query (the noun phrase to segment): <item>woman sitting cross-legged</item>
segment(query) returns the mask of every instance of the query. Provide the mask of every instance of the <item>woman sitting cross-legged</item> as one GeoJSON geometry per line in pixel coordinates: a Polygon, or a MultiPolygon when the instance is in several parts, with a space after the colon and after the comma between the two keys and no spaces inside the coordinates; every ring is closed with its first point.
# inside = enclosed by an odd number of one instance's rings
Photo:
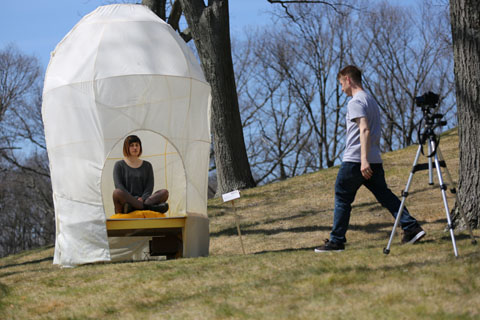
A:
{"type": "Polygon", "coordinates": [[[152,165],[148,162],[139,158],[142,153],[142,147],[140,139],[135,135],[130,135],[124,141],[123,150],[124,160],[120,160],[115,163],[113,174],[115,189],[113,193],[113,200],[115,209],[115,213],[128,213],[135,210],[150,210],[162,213],[168,211],[168,205],[167,201],[169,194],[166,189],[159,190],[152,194],[154,183],[154,177],[152,165]]]}

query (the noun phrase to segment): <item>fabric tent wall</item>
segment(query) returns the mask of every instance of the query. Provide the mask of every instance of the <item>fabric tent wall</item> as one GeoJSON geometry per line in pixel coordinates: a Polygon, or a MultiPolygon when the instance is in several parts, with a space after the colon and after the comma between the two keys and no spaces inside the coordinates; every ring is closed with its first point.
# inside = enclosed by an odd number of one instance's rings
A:
{"type": "Polygon", "coordinates": [[[122,157],[121,146],[125,137],[133,133],[141,137],[144,152],[142,158],[152,162],[155,168],[155,189],[170,187],[171,216],[186,215],[191,237],[201,237],[183,250],[186,256],[208,255],[208,219],[206,214],[210,139],[210,88],[194,55],[172,28],[143,5],[121,4],[100,7],[80,20],[58,45],[52,54],[45,78],[42,110],[54,198],[56,222],[56,241],[54,263],[66,266],[116,259],[135,259],[144,246],[133,240],[123,239],[114,251],[107,238],[105,221],[113,212],[111,201],[113,189],[112,167],[114,162],[122,157]],[[115,250],[121,247],[121,252],[116,256],[115,250]]]}

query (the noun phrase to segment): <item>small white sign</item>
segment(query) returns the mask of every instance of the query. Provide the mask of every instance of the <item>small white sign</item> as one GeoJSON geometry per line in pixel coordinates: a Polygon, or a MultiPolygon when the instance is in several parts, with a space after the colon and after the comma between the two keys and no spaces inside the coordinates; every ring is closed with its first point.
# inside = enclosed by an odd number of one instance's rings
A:
{"type": "Polygon", "coordinates": [[[230,192],[222,195],[222,198],[224,202],[231,201],[235,199],[241,198],[240,197],[240,192],[237,190],[230,192]]]}

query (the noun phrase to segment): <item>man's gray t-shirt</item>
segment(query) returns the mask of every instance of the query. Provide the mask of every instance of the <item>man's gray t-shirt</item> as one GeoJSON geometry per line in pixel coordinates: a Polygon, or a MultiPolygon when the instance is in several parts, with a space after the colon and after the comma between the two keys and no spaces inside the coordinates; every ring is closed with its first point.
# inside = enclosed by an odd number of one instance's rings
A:
{"type": "Polygon", "coordinates": [[[154,183],[154,177],[152,165],[147,161],[144,160],[141,166],[137,168],[133,168],[127,165],[123,159],[115,163],[113,174],[115,188],[125,191],[135,197],[142,197],[144,201],[152,194],[154,183]]]}
{"type": "Polygon", "coordinates": [[[346,144],[342,162],[352,162],[361,163],[361,154],[360,133],[358,124],[354,120],[361,117],[366,117],[370,133],[370,147],[367,156],[369,163],[382,163],[380,147],[381,127],[381,121],[379,108],[375,100],[368,94],[364,91],[360,91],[355,94],[347,104],[346,123],[347,132],[346,137],[346,144]]]}

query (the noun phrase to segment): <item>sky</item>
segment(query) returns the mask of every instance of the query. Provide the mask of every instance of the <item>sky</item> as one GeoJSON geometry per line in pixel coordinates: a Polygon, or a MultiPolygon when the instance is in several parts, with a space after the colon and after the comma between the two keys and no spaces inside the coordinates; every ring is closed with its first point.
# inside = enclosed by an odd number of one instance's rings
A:
{"type": "MultiPolygon", "coordinates": [[[[45,72],[50,58],[50,54],[56,46],[83,16],[95,10],[98,6],[121,1],[105,0],[24,0],[20,1],[10,0],[2,0],[0,7],[0,50],[10,43],[15,44],[22,53],[37,56],[45,72]]],[[[231,38],[241,38],[246,28],[259,26],[271,23],[269,12],[280,6],[276,4],[271,4],[266,0],[229,0],[231,38]]],[[[411,5],[419,0],[390,0],[391,2],[411,5]]],[[[131,2],[141,2],[141,0],[132,0],[131,2]]]]}
{"type": "MultiPolygon", "coordinates": [[[[50,58],[50,54],[56,46],[83,16],[94,10],[99,6],[114,2],[106,0],[25,0],[21,1],[9,0],[2,0],[0,7],[0,50],[10,43],[14,43],[22,53],[36,56],[45,72],[50,58]]],[[[229,0],[231,35],[241,34],[246,27],[265,24],[271,22],[267,11],[275,7],[266,0],[229,0]]]]}

